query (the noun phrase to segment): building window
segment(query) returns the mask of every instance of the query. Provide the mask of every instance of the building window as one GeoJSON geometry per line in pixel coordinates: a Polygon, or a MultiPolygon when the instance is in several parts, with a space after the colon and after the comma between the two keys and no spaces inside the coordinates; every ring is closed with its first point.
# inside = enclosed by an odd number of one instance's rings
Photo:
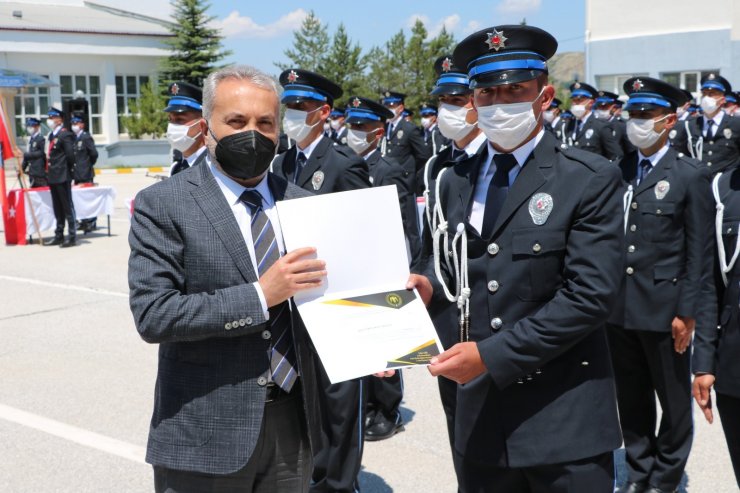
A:
{"type": "Polygon", "coordinates": [[[690,91],[694,97],[698,97],[701,92],[701,79],[707,76],[711,73],[719,74],[719,70],[705,70],[703,71],[695,70],[690,71],[674,72],[662,73],[660,76],[661,79],[677,87],[690,91]]]}
{"type": "MultiPolygon", "coordinates": [[[[25,135],[25,118],[34,117],[44,122],[48,113],[49,103],[49,93],[48,88],[44,87],[32,88],[24,89],[15,96],[15,131],[17,136],[21,136],[25,135]]],[[[44,74],[43,77],[49,77],[44,74]]]]}
{"type": "Polygon", "coordinates": [[[121,117],[131,115],[131,102],[137,100],[141,94],[141,87],[149,82],[149,76],[143,75],[119,75],[115,76],[117,100],[118,124],[120,133],[126,133],[124,124],[121,117]]]}
{"type": "Polygon", "coordinates": [[[624,83],[629,79],[636,76],[649,76],[645,73],[638,74],[607,75],[595,76],[596,86],[598,90],[613,92],[619,95],[625,95],[623,88],[624,83]]]}
{"type": "Polygon", "coordinates": [[[83,98],[87,100],[89,105],[89,115],[88,130],[93,134],[98,135],[102,134],[102,110],[100,88],[100,77],[95,75],[60,75],[61,96],[62,106],[64,107],[66,102],[78,97],[77,91],[81,91],[84,95],[83,98]]]}

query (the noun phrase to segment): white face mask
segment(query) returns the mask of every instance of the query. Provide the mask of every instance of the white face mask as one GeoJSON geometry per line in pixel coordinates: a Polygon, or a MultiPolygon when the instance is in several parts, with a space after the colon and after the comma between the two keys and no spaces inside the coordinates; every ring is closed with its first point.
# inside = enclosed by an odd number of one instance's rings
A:
{"type": "Polygon", "coordinates": [[[538,120],[535,116],[533,107],[544,92],[544,87],[534,101],[506,104],[494,104],[477,108],[479,117],[478,125],[490,141],[497,145],[504,150],[512,150],[518,147],[533,131],[537,127],[538,120]]]}
{"type": "Polygon", "coordinates": [[[595,109],[594,114],[597,119],[604,120],[608,120],[611,116],[610,111],[608,110],[596,110],[595,109]]]}
{"type": "Polygon", "coordinates": [[[196,140],[201,134],[200,131],[194,138],[187,135],[188,132],[192,126],[196,125],[200,122],[198,120],[190,125],[183,125],[171,123],[168,124],[166,135],[167,140],[169,141],[173,148],[181,152],[185,151],[195,144],[196,140]]]}
{"type": "Polygon", "coordinates": [[[369,134],[376,132],[365,132],[357,130],[349,129],[347,133],[347,145],[355,152],[359,155],[361,155],[369,148],[373,141],[368,142],[367,138],[369,134]]]}
{"type": "Polygon", "coordinates": [[[25,128],[28,135],[33,135],[35,132],[35,127],[29,126],[25,128]]]}
{"type": "Polygon", "coordinates": [[[712,113],[717,110],[718,106],[718,102],[715,98],[708,96],[703,96],[700,103],[701,107],[705,113],[712,113]]]}
{"type": "Polygon", "coordinates": [[[439,129],[443,136],[454,141],[459,141],[465,137],[476,127],[476,123],[471,124],[466,121],[467,113],[473,108],[467,107],[460,107],[445,103],[441,103],[438,114],[438,121],[439,129]]]}
{"type": "Polygon", "coordinates": [[[643,119],[631,118],[626,124],[626,132],[629,140],[633,145],[639,149],[646,149],[655,144],[666,129],[665,129],[659,133],[654,131],[654,124],[667,118],[670,115],[666,115],[656,120],[652,119],[643,119]]]}
{"type": "Polygon", "coordinates": [[[48,127],[52,130],[53,130],[57,127],[57,123],[55,120],[51,119],[47,119],[46,123],[48,127]]]}
{"type": "Polygon", "coordinates": [[[575,104],[571,106],[570,110],[576,118],[580,119],[581,118],[586,114],[586,105],[584,104],[575,104]]]}
{"type": "Polygon", "coordinates": [[[81,129],[82,128],[78,125],[72,125],[71,128],[74,133],[79,133],[81,129]]]}
{"type": "Polygon", "coordinates": [[[287,136],[291,139],[297,142],[302,142],[310,133],[313,128],[321,122],[321,119],[312,125],[309,125],[305,122],[310,114],[321,109],[321,107],[309,112],[287,108],[283,118],[283,128],[287,136]]]}
{"type": "Polygon", "coordinates": [[[548,110],[543,113],[543,117],[546,122],[551,123],[554,121],[555,117],[554,111],[552,110],[548,110]]]}
{"type": "Polygon", "coordinates": [[[338,131],[341,127],[341,122],[337,120],[333,120],[330,122],[330,126],[333,130],[338,131]]]}
{"type": "Polygon", "coordinates": [[[432,123],[432,118],[430,117],[422,117],[421,120],[422,127],[425,129],[429,129],[431,127],[432,123]]]}

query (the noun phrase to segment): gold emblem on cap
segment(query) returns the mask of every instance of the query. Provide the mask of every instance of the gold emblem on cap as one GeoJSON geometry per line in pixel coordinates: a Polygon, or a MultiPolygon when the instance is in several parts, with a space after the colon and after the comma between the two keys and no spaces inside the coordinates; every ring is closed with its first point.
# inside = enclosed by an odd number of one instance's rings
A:
{"type": "Polygon", "coordinates": [[[505,48],[505,42],[508,38],[505,37],[503,31],[499,32],[494,28],[492,33],[487,33],[488,39],[485,41],[488,45],[490,49],[497,51],[502,48],[505,48]]]}
{"type": "Polygon", "coordinates": [[[297,79],[299,77],[297,73],[293,70],[291,70],[288,75],[287,77],[287,81],[290,83],[294,83],[297,79]]]}
{"type": "Polygon", "coordinates": [[[361,104],[361,103],[360,99],[356,97],[357,98],[354,98],[352,102],[352,106],[356,108],[360,106],[361,104]]]}
{"type": "Polygon", "coordinates": [[[444,72],[448,72],[452,69],[451,68],[452,63],[450,58],[448,57],[447,57],[443,60],[442,65],[442,71],[444,72]]]}
{"type": "Polygon", "coordinates": [[[179,86],[177,83],[173,83],[170,89],[171,94],[176,95],[179,93],[179,86]]]}

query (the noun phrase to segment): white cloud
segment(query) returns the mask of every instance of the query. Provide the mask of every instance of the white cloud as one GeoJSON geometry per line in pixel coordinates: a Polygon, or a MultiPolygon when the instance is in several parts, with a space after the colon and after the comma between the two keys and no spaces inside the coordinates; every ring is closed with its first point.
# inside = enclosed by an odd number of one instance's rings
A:
{"type": "Polygon", "coordinates": [[[226,18],[214,20],[212,24],[214,28],[221,30],[222,36],[227,37],[252,38],[274,38],[287,32],[291,32],[300,28],[303,21],[308,14],[304,9],[300,8],[282,16],[276,21],[272,23],[261,25],[254,21],[251,17],[243,16],[236,10],[232,11],[226,18]]]}
{"type": "Polygon", "coordinates": [[[443,27],[445,28],[448,33],[455,31],[459,27],[461,20],[460,16],[457,14],[453,14],[434,22],[427,16],[422,14],[412,14],[408,19],[406,24],[408,28],[412,28],[418,19],[424,24],[424,25],[428,33],[427,39],[433,38],[439,35],[443,27]]]}
{"type": "Polygon", "coordinates": [[[533,13],[539,10],[541,6],[541,0],[504,0],[495,7],[500,14],[522,14],[533,13]]]}
{"type": "Polygon", "coordinates": [[[470,20],[467,24],[462,30],[463,34],[468,35],[478,31],[481,30],[481,24],[480,22],[475,20],[470,20]]]}

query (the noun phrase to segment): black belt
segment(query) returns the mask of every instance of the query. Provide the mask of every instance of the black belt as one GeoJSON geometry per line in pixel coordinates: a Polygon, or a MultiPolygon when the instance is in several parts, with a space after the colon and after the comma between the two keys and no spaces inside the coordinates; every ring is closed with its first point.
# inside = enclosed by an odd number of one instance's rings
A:
{"type": "Polygon", "coordinates": [[[287,392],[280,387],[276,384],[271,382],[266,385],[266,393],[265,402],[271,402],[296,394],[296,392],[300,387],[300,379],[297,379],[292,388],[290,392],[287,392]]]}

